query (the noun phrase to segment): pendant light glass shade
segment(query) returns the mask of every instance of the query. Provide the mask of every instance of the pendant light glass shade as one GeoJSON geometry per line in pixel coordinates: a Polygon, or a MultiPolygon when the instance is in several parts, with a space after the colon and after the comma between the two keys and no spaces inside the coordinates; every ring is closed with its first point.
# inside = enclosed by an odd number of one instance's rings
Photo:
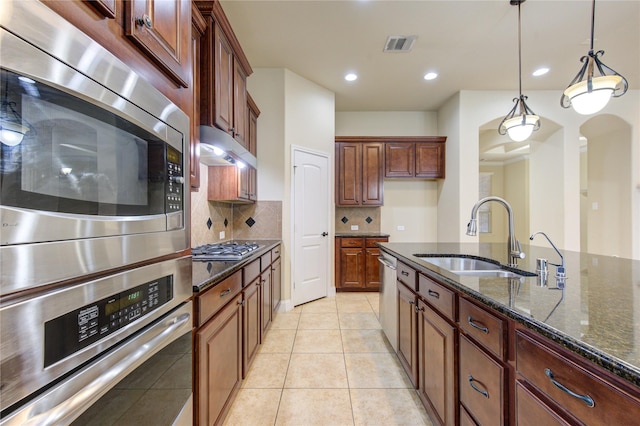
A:
{"type": "Polygon", "coordinates": [[[624,95],[628,88],[628,81],[614,70],[604,64],[599,58],[605,52],[601,50],[594,53],[595,0],[593,0],[590,49],[587,55],[581,58],[583,65],[562,95],[560,104],[564,108],[573,107],[577,113],[585,115],[593,114],[603,109],[612,97],[618,97],[624,95]],[[600,76],[594,76],[595,69],[599,72],[600,76]]]}
{"type": "Polygon", "coordinates": [[[534,130],[539,129],[539,116],[535,115],[522,115],[524,116],[519,116],[506,120],[503,124],[510,139],[516,142],[520,142],[529,138],[534,130]]]}
{"type": "Polygon", "coordinates": [[[518,55],[519,77],[519,97],[514,99],[515,104],[508,114],[504,118],[501,122],[498,128],[498,134],[503,135],[508,134],[509,138],[516,142],[521,142],[530,137],[532,133],[540,128],[540,119],[526,104],[527,97],[522,94],[521,47],[521,28],[520,5],[526,0],[511,0],[510,4],[518,6],[518,55]]]}

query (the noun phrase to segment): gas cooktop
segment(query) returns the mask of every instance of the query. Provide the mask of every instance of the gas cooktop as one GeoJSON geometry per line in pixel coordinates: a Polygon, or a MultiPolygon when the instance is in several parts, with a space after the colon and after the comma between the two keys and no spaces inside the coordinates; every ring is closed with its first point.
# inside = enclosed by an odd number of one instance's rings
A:
{"type": "Polygon", "coordinates": [[[260,248],[261,246],[254,242],[247,243],[229,242],[224,243],[217,243],[202,245],[192,249],[192,256],[194,261],[234,261],[241,260],[249,255],[254,251],[260,248]]]}

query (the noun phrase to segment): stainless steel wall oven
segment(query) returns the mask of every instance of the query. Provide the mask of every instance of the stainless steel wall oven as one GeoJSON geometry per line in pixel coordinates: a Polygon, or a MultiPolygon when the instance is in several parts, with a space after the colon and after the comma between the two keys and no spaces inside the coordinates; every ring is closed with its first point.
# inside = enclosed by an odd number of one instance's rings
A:
{"type": "Polygon", "coordinates": [[[39,1],[3,1],[0,11],[0,398],[0,425],[94,424],[98,416],[103,424],[123,424],[123,418],[134,423],[172,424],[179,413],[191,422],[192,366],[192,308],[191,257],[184,252],[189,248],[189,192],[185,190],[184,170],[188,170],[189,120],[183,111],[122,62],[39,1]],[[160,402],[161,411],[153,408],[148,401],[160,402]],[[112,419],[106,421],[104,408],[112,419]]]}

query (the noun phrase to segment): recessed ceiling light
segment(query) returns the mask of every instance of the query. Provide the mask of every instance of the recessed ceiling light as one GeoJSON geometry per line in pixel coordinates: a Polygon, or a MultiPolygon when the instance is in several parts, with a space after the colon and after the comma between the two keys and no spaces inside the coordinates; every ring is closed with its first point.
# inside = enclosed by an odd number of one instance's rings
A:
{"type": "Polygon", "coordinates": [[[438,74],[434,72],[428,72],[428,73],[424,75],[424,79],[427,80],[432,80],[438,77],[438,74]]]}
{"type": "Polygon", "coordinates": [[[537,77],[540,76],[547,74],[549,72],[549,68],[545,67],[541,67],[541,68],[535,70],[532,74],[532,75],[537,77]]]}
{"type": "Polygon", "coordinates": [[[345,76],[345,80],[350,81],[354,81],[359,77],[354,73],[350,73],[345,76]]]}

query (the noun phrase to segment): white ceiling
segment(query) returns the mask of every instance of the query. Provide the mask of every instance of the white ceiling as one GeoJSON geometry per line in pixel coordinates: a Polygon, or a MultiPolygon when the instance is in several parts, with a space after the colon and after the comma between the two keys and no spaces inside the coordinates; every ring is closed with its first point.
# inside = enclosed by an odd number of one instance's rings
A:
{"type": "MultiPolygon", "coordinates": [[[[337,111],[434,111],[459,90],[518,90],[517,6],[510,5],[509,0],[438,1],[434,0],[322,0],[316,1],[222,0],[221,4],[253,68],[272,67],[285,68],[334,92],[337,111]],[[412,51],[407,53],[383,53],[386,38],[393,35],[418,35],[412,51]],[[358,81],[349,83],[344,80],[344,74],[354,71],[359,75],[358,81]],[[437,71],[440,77],[432,81],[425,81],[422,76],[429,71],[437,71]]],[[[523,93],[533,90],[559,90],[558,98],[580,68],[579,58],[589,51],[591,0],[529,0],[522,4],[522,43],[523,93]],[[552,70],[544,77],[533,77],[530,72],[541,66],[547,66],[552,70]]],[[[640,86],[640,0],[598,0],[596,4],[595,49],[605,51],[602,61],[626,77],[632,90],[640,86]]]]}

